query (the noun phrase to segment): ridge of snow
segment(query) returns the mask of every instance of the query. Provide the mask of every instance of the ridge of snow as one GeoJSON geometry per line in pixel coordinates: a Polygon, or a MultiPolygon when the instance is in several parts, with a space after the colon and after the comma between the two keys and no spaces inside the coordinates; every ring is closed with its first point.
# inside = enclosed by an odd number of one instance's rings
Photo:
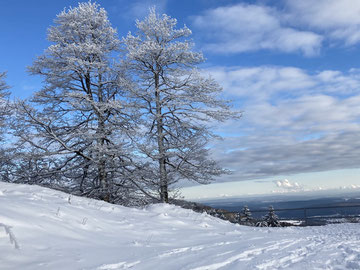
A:
{"type": "Polygon", "coordinates": [[[86,198],[73,196],[65,193],[41,187],[0,182],[0,223],[11,229],[12,236],[16,241],[18,248],[12,243],[9,235],[0,225],[0,269],[5,270],[16,269],[29,270],[50,269],[55,270],[70,269],[95,270],[128,269],[145,270],[154,269],[175,270],[258,269],[360,269],[360,224],[342,224],[319,227],[291,228],[256,228],[237,225],[203,214],[196,213],[176,206],[164,204],[151,205],[143,209],[128,208],[86,198]]]}

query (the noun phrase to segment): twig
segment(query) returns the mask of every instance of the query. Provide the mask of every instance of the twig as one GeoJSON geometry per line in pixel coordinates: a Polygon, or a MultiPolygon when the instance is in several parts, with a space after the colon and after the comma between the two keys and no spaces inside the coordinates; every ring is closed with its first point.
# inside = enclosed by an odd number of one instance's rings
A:
{"type": "Polygon", "coordinates": [[[14,234],[11,229],[13,227],[9,226],[8,226],[2,223],[0,223],[0,226],[3,227],[7,235],[9,235],[10,243],[13,244],[14,244],[15,249],[20,249],[20,247],[14,234]]]}

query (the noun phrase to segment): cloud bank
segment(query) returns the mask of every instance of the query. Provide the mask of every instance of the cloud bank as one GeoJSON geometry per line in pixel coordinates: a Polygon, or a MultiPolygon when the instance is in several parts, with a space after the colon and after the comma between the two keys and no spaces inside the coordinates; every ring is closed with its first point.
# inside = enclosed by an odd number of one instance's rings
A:
{"type": "Polygon", "coordinates": [[[360,2],[353,0],[282,0],[271,6],[259,4],[250,4],[242,3],[210,9],[193,18],[194,27],[203,33],[203,48],[214,53],[238,53],[262,50],[269,50],[290,53],[300,53],[306,56],[314,56],[319,54],[324,44],[352,46],[360,43],[360,2]]]}
{"type": "Polygon", "coordinates": [[[226,96],[237,101],[237,106],[245,111],[242,119],[229,122],[217,127],[217,132],[225,136],[224,141],[214,142],[213,153],[215,159],[220,160],[221,165],[233,170],[233,174],[222,179],[226,181],[246,180],[301,173],[360,167],[360,115],[360,71],[355,69],[344,72],[333,70],[326,70],[310,73],[302,69],[291,67],[275,67],[263,66],[254,68],[239,67],[225,68],[219,67],[208,70],[224,87],[226,96]]]}

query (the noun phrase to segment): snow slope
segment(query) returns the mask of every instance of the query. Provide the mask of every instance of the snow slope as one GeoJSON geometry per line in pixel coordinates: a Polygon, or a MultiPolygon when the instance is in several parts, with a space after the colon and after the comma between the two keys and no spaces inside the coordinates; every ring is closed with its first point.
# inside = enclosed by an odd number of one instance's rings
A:
{"type": "Polygon", "coordinates": [[[292,228],[255,228],[236,225],[214,218],[205,214],[200,214],[174,206],[158,204],[141,210],[108,204],[104,202],[72,196],[56,191],[35,186],[9,184],[0,182],[0,270],[12,269],[33,270],[45,269],[56,270],[88,269],[97,270],[123,269],[170,270],[263,269],[360,269],[360,224],[350,224],[330,225],[322,227],[292,228]],[[5,227],[10,234],[13,244],[5,231],[5,227]]]}

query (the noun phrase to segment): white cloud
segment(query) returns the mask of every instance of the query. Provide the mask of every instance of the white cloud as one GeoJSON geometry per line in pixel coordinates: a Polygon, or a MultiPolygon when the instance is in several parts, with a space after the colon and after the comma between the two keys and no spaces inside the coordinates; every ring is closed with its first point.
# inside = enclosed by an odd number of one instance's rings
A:
{"type": "Polygon", "coordinates": [[[238,4],[233,6],[220,7],[206,11],[205,13],[194,18],[194,24],[196,27],[206,31],[208,42],[205,49],[220,53],[234,53],[266,49],[275,50],[286,52],[295,52],[299,51],[308,56],[316,55],[319,51],[322,41],[322,37],[312,32],[299,30],[288,26],[281,21],[281,14],[276,9],[264,6],[242,4],[238,4]]]}
{"type": "Polygon", "coordinates": [[[265,101],[271,99],[276,101],[283,100],[287,101],[295,97],[324,95],[351,96],[357,93],[360,88],[360,69],[354,69],[344,72],[333,70],[325,70],[311,73],[296,67],[268,66],[259,66],[257,67],[215,67],[207,69],[203,72],[209,73],[224,87],[225,94],[236,99],[243,98],[257,104],[262,100],[265,101]]]}
{"type": "Polygon", "coordinates": [[[347,45],[352,45],[358,43],[360,40],[360,1],[356,0],[315,0],[317,1],[309,0],[287,0],[285,1],[288,13],[287,16],[288,22],[293,25],[300,25],[318,31],[322,32],[332,39],[344,40],[347,45]]]}
{"type": "Polygon", "coordinates": [[[316,79],[312,77],[303,70],[295,67],[258,66],[260,67],[227,67],[229,68],[221,67],[216,67],[207,70],[216,80],[220,82],[227,94],[238,97],[250,97],[253,99],[266,99],[275,93],[282,92],[293,93],[303,89],[309,89],[316,86],[316,79]]]}
{"type": "Polygon", "coordinates": [[[277,187],[290,191],[297,191],[304,190],[304,189],[299,183],[295,182],[291,182],[287,179],[283,179],[285,180],[280,180],[274,181],[277,187]]]}

